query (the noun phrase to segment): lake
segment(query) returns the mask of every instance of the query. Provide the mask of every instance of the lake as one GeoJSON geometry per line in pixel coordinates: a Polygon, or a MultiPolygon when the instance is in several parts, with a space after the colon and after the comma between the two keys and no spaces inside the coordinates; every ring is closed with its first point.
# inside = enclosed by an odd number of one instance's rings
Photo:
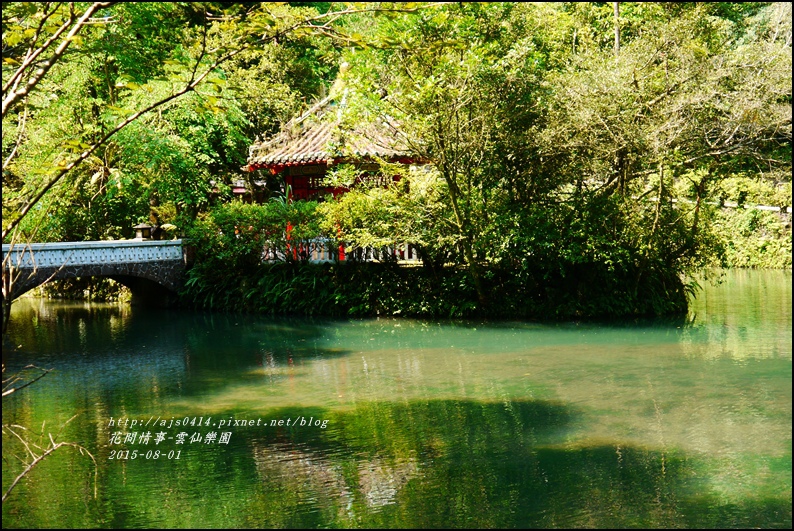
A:
{"type": "Polygon", "coordinates": [[[3,346],[7,377],[30,363],[53,371],[37,382],[3,400],[3,492],[31,458],[14,433],[45,448],[51,437],[84,447],[95,459],[70,446],[61,447],[22,479],[3,504],[3,527],[600,527],[741,527],[790,528],[792,524],[792,279],[791,271],[728,271],[721,285],[704,284],[688,315],[677,319],[563,323],[431,321],[401,319],[315,320],[154,310],[115,304],[68,303],[29,298],[14,302],[11,328],[3,346]]]}

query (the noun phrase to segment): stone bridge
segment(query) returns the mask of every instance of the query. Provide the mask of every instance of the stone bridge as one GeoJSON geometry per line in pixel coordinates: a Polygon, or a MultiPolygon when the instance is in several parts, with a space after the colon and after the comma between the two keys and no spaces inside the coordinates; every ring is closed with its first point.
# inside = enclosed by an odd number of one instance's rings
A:
{"type": "Polygon", "coordinates": [[[12,300],[47,281],[90,276],[111,278],[130,288],[134,301],[160,303],[169,301],[181,286],[185,262],[182,240],[161,241],[136,239],[130,240],[19,244],[13,246],[2,244],[3,258],[3,277],[4,293],[9,293],[12,300]]]}

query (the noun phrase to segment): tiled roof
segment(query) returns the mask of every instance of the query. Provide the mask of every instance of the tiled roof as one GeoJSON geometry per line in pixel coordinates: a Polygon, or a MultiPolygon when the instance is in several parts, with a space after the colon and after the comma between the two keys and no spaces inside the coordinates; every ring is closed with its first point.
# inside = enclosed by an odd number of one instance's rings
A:
{"type": "Polygon", "coordinates": [[[382,158],[386,160],[410,156],[410,152],[393,121],[382,118],[371,124],[361,125],[351,130],[342,126],[340,108],[335,102],[333,97],[328,97],[317,104],[303,115],[287,123],[279,134],[267,141],[252,145],[249,149],[248,166],[252,169],[265,166],[319,163],[325,163],[341,158],[382,158]]]}

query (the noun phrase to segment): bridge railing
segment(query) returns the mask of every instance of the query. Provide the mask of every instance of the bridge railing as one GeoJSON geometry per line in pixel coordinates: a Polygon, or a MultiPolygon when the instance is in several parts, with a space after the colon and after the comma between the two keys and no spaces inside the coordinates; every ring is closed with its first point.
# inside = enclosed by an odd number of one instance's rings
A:
{"type": "MultiPolygon", "coordinates": [[[[145,263],[184,260],[191,248],[183,246],[183,240],[160,241],[156,240],[115,240],[109,241],[42,243],[2,245],[4,263],[20,269],[49,268],[67,266],[86,266],[119,263],[145,263]]],[[[293,260],[317,263],[353,261],[366,262],[395,261],[402,264],[421,263],[416,246],[406,243],[381,247],[353,247],[328,238],[318,238],[313,240],[291,241],[286,247],[267,244],[262,248],[262,261],[271,262],[293,260]]]]}
{"type": "Polygon", "coordinates": [[[350,261],[371,262],[396,261],[403,264],[421,263],[416,247],[410,244],[404,243],[393,246],[375,247],[352,247],[327,238],[318,238],[316,239],[291,242],[286,250],[267,244],[263,247],[262,260],[268,262],[275,262],[291,260],[315,263],[344,262],[350,261]]]}
{"type": "Polygon", "coordinates": [[[6,244],[1,245],[5,265],[7,255],[11,266],[22,269],[91,265],[114,263],[136,263],[183,260],[182,240],[159,241],[155,240],[110,240],[108,241],[73,242],[17,244],[13,246],[6,244]]]}

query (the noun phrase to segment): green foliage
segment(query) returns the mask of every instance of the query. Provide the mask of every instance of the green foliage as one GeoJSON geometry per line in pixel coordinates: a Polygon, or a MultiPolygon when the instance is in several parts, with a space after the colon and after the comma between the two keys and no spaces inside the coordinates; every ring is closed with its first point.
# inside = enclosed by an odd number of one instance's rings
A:
{"type": "MultiPolygon", "coordinates": [[[[139,222],[174,223],[191,219],[209,206],[212,190],[211,180],[230,180],[243,163],[249,139],[241,133],[247,122],[233,100],[227,100],[223,114],[201,110],[202,96],[197,94],[188,96],[153,116],[138,121],[123,130],[102,150],[103,158],[95,158],[65,181],[55,194],[45,199],[41,207],[22,226],[31,232],[38,228],[37,238],[44,241],[73,241],[133,237],[132,227],[139,222]]],[[[17,167],[27,161],[32,165],[41,163],[33,152],[29,159],[23,151],[17,167]]],[[[53,141],[53,137],[41,130],[42,145],[53,141]]],[[[158,86],[151,87],[154,94],[147,93],[144,99],[157,97],[158,86]]],[[[35,147],[29,142],[27,149],[35,147]]]]}
{"type": "Polygon", "coordinates": [[[109,278],[92,278],[81,278],[67,279],[50,282],[36,289],[45,297],[52,299],[81,300],[100,302],[129,302],[131,298],[131,292],[127,287],[109,278]]]}
{"type": "MultiPolygon", "coordinates": [[[[563,219],[552,219],[539,207],[522,219],[501,220],[502,227],[513,227],[500,241],[510,241],[512,246],[494,252],[482,280],[492,302],[484,305],[478,299],[477,288],[466,268],[425,261],[425,267],[403,267],[393,263],[361,263],[309,264],[296,261],[299,256],[291,252],[299,240],[320,236],[323,232],[316,223],[318,211],[347,214],[325,228],[339,227],[345,236],[358,245],[381,245],[399,242],[386,232],[379,238],[367,231],[356,232],[355,223],[366,222],[372,228],[374,216],[393,216],[385,221],[390,228],[400,216],[408,217],[410,211],[399,212],[382,208],[400,193],[396,189],[373,189],[348,193],[338,202],[321,204],[272,202],[261,206],[236,202],[213,209],[207,216],[201,216],[189,234],[197,250],[195,264],[189,272],[183,300],[190,305],[217,309],[282,314],[367,316],[390,315],[437,317],[490,317],[561,318],[676,313],[685,309],[687,288],[665,265],[663,256],[653,256],[641,275],[636,264],[646,258],[646,250],[632,239],[629,227],[605,226],[610,213],[622,205],[608,198],[597,211],[570,209],[563,219]],[[262,248],[275,249],[285,263],[262,263],[262,248]],[[599,223],[604,227],[601,239],[594,240],[591,228],[599,223]],[[526,225],[535,227],[532,231],[521,230],[526,225]],[[288,235],[287,223],[294,227],[288,235]]],[[[427,191],[419,186],[409,186],[418,196],[427,191]]]]}
{"type": "MultiPolygon", "coordinates": [[[[457,237],[454,230],[453,215],[446,202],[446,186],[436,172],[413,168],[396,183],[388,187],[366,187],[358,186],[335,200],[322,203],[318,209],[323,217],[323,227],[328,234],[337,233],[339,239],[352,246],[361,247],[383,247],[409,243],[417,248],[426,265],[437,264],[443,266],[457,250],[457,237]]],[[[381,171],[386,174],[393,174],[394,168],[386,168],[381,171]]]]}
{"type": "Polygon", "coordinates": [[[714,194],[721,201],[733,202],[740,206],[749,205],[759,205],[785,207],[792,205],[791,185],[790,176],[788,182],[783,182],[768,178],[741,176],[736,176],[723,179],[716,188],[714,194]]]}
{"type": "MultiPolygon", "coordinates": [[[[180,216],[191,218],[209,206],[211,180],[220,189],[239,177],[254,135],[270,132],[324,89],[335,69],[334,51],[327,39],[319,39],[305,21],[317,15],[316,9],[266,3],[251,9],[241,5],[188,3],[120,3],[103,6],[98,3],[73,9],[65,4],[14,4],[3,12],[3,160],[3,205],[4,235],[31,212],[29,208],[49,192],[60,197],[46,200],[46,216],[65,219],[49,220],[38,238],[49,240],[128,236],[130,227],[142,219],[158,222],[156,208],[176,209],[180,216]],[[68,39],[66,53],[53,55],[44,42],[63,24],[80,33],[68,39]],[[69,208],[105,211],[89,216],[97,226],[74,231],[69,208]],[[41,71],[24,63],[26,56],[50,60],[41,71]],[[87,24],[76,22],[83,13],[95,15],[87,24]],[[135,118],[140,111],[157,108],[158,113],[135,118]],[[35,82],[35,90],[17,91],[19,87],[35,82]]],[[[41,211],[23,223],[22,230],[30,236],[44,223],[41,211]]]]}
{"type": "MultiPolygon", "coordinates": [[[[620,4],[621,48],[614,49],[615,16],[611,4],[469,4],[436,5],[414,12],[352,17],[342,25],[356,44],[345,54],[346,120],[353,125],[386,117],[398,123],[413,152],[433,165],[430,173],[412,171],[393,187],[358,188],[319,206],[323,230],[356,247],[411,243],[419,249],[425,267],[405,270],[387,265],[273,270],[251,279],[272,294],[306,285],[323,286],[317,304],[333,314],[457,316],[610,316],[681,312],[693,287],[680,280],[686,275],[722,262],[729,255],[718,201],[790,203],[790,40],[790,12],[781,4],[620,4]],[[346,278],[337,292],[331,279],[346,278]],[[765,177],[754,179],[763,164],[765,177]]],[[[782,234],[752,249],[782,257],[790,238],[782,234]]],[[[338,186],[351,186],[356,168],[338,168],[330,178],[338,186]]],[[[755,217],[745,223],[744,239],[773,227],[755,217]]],[[[271,306],[286,312],[303,311],[296,301],[271,306]]],[[[266,306],[251,304],[244,307],[257,312],[266,306]]]]}
{"type": "Polygon", "coordinates": [[[321,233],[316,214],[316,202],[289,203],[282,201],[272,201],[263,205],[247,204],[236,200],[214,208],[199,217],[186,231],[187,241],[195,250],[195,263],[187,273],[186,292],[194,304],[211,308],[226,308],[234,304],[245,305],[241,301],[249,299],[253,294],[244,290],[254,289],[264,258],[289,262],[306,259],[299,251],[301,242],[319,237],[321,233]],[[244,291],[244,298],[240,298],[240,290],[244,291]]]}
{"type": "Polygon", "coordinates": [[[317,204],[313,202],[301,202],[289,203],[281,201],[274,201],[261,205],[233,201],[210,210],[208,214],[201,217],[188,233],[188,237],[199,247],[200,252],[206,251],[208,255],[204,259],[214,259],[232,269],[244,269],[257,266],[261,261],[263,249],[265,244],[277,253],[283,253],[288,261],[292,255],[286,251],[292,243],[315,238],[321,235],[315,212],[317,204]]]}
{"type": "MultiPolygon", "coordinates": [[[[242,133],[248,123],[234,99],[225,99],[222,112],[214,112],[201,108],[205,100],[201,94],[193,94],[184,98],[174,105],[169,106],[157,115],[137,122],[120,133],[117,141],[122,149],[119,155],[120,183],[126,186],[136,183],[144,189],[144,195],[151,205],[173,205],[178,215],[190,219],[209,207],[212,190],[211,181],[227,182],[239,173],[239,167],[245,162],[243,157],[250,139],[242,133]]],[[[137,215],[149,218],[149,210],[145,209],[137,215]]]]}
{"type": "Polygon", "coordinates": [[[440,268],[435,271],[419,267],[403,267],[386,262],[321,264],[279,263],[263,264],[245,271],[237,270],[234,277],[194,266],[182,301],[189,306],[235,312],[251,312],[279,315],[367,316],[389,315],[437,318],[500,318],[559,319],[676,314],[686,309],[687,287],[675,276],[666,276],[663,269],[656,270],[637,286],[634,278],[593,263],[568,264],[564,270],[550,274],[542,268],[520,270],[496,269],[488,270],[483,281],[495,303],[484,307],[478,300],[477,291],[467,270],[453,267],[440,268]]]}
{"type": "MultiPolygon", "coordinates": [[[[113,7],[112,15],[117,22],[100,26],[84,48],[87,53],[101,54],[104,58],[104,68],[108,75],[114,75],[125,81],[125,87],[131,83],[142,84],[165,73],[166,61],[173,58],[172,53],[185,45],[189,30],[190,14],[186,5],[177,3],[169,3],[162,5],[150,2],[134,2],[132,3],[121,3],[113,7]]],[[[107,92],[104,96],[114,100],[114,90],[116,83],[105,84],[107,92]]]]}
{"type": "MultiPolygon", "coordinates": [[[[129,125],[93,153],[47,196],[23,223],[24,232],[44,240],[126,238],[138,221],[173,223],[194,239],[200,257],[191,273],[190,298],[200,306],[231,308],[236,300],[246,309],[261,310],[255,289],[274,294],[287,287],[305,295],[310,284],[329,293],[315,308],[284,302],[283,311],[377,314],[474,315],[609,315],[679,311],[688,288],[679,279],[717,263],[744,266],[790,263],[790,235],[768,215],[754,211],[721,212],[719,204],[789,206],[791,199],[791,7],[783,3],[620,3],[617,20],[611,3],[498,3],[384,4],[348,17],[330,17],[310,26],[302,22],[334,5],[266,3],[253,8],[235,4],[131,4],[114,4],[108,24],[89,25],[28,98],[3,115],[4,217],[14,218],[26,200],[76,156],[137,110],[162,100],[221,55],[234,51],[234,58],[211,70],[203,86],[129,125]],[[323,203],[212,206],[229,198],[229,185],[240,178],[248,146],[324,95],[341,59],[349,64],[339,72],[344,125],[397,123],[413,156],[429,163],[427,172],[383,166],[382,173],[403,178],[391,188],[355,186],[357,167],[337,167],[328,181],[351,192],[323,203]],[[322,235],[361,248],[409,243],[418,248],[425,267],[414,270],[363,268],[376,278],[332,267],[324,278],[313,268],[260,264],[265,246],[284,261],[300,261],[297,241],[322,235]],[[356,284],[348,295],[333,278],[356,284]],[[274,281],[263,280],[262,267],[272,268],[274,281]],[[243,274],[246,293],[232,282],[243,274]]],[[[38,7],[14,4],[4,12],[4,80],[35,36],[30,32],[38,7]]],[[[42,30],[50,35],[67,14],[58,7],[42,30]]]]}
{"type": "Polygon", "coordinates": [[[790,12],[784,5],[694,5],[628,4],[621,5],[622,46],[617,54],[612,41],[615,20],[610,4],[577,4],[552,7],[452,5],[380,24],[372,35],[401,35],[393,49],[357,52],[350,57],[355,86],[365,85],[369,94],[388,93],[382,100],[369,100],[365,110],[397,116],[415,139],[415,147],[435,164],[448,187],[444,198],[453,213],[457,240],[470,271],[510,261],[510,254],[534,256],[553,272],[578,263],[601,264],[618,271],[632,271],[638,285],[661,269],[674,276],[713,264],[719,250],[704,202],[719,195],[725,177],[764,164],[768,174],[790,175],[790,12]],[[676,183],[684,183],[691,205],[670,201],[676,183]],[[540,30],[540,21],[550,20],[549,9],[560,16],[553,29],[540,30]],[[571,38],[569,48],[559,32],[571,38]],[[754,75],[761,68],[769,75],[754,75]]]}
{"type": "Polygon", "coordinates": [[[792,268],[792,244],[791,221],[783,221],[778,213],[749,208],[745,209],[726,209],[721,210],[715,221],[715,230],[719,236],[723,251],[723,265],[727,267],[744,268],[792,268]]]}

